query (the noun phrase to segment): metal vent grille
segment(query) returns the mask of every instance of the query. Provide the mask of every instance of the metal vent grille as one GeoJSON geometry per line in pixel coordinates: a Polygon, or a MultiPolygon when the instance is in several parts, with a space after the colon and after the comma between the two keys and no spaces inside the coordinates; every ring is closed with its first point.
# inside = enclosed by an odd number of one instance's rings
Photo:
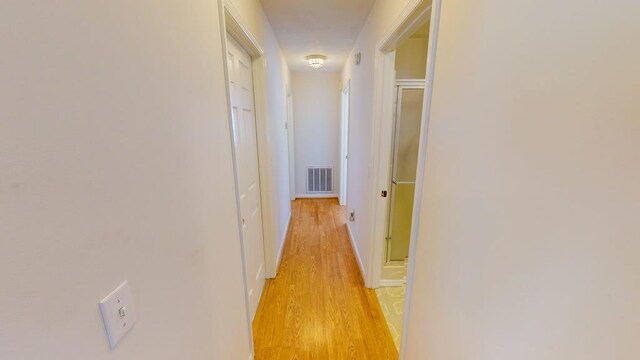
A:
{"type": "Polygon", "coordinates": [[[333,192],[333,167],[307,167],[307,193],[329,193],[333,192]]]}

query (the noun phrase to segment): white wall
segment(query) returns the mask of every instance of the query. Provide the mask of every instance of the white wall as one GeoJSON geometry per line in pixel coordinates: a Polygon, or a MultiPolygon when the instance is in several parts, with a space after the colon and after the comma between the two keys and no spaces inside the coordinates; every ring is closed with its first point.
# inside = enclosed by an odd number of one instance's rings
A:
{"type": "Polygon", "coordinates": [[[340,118],[340,73],[294,73],[292,77],[293,93],[293,108],[295,128],[296,193],[300,195],[306,195],[306,167],[311,166],[330,166],[334,167],[333,188],[333,194],[338,194],[339,188],[340,118]]]}
{"type": "Polygon", "coordinates": [[[380,104],[375,104],[373,100],[374,84],[374,63],[377,44],[388,30],[392,23],[412,0],[378,0],[374,6],[359,36],[349,59],[353,59],[353,54],[361,51],[361,62],[359,66],[354,65],[353,61],[347,61],[341,75],[343,84],[351,79],[351,97],[349,143],[348,189],[347,210],[356,212],[356,221],[349,224],[361,262],[365,270],[368,269],[371,246],[371,237],[372,219],[371,215],[372,181],[372,125],[374,114],[374,109],[378,110],[380,104]]]}
{"type": "Polygon", "coordinates": [[[426,174],[410,322],[407,359],[458,360],[542,359],[631,360],[640,357],[640,318],[640,235],[638,221],[640,214],[640,91],[639,3],[625,0],[520,2],[491,0],[475,3],[458,0],[443,1],[427,153],[426,174]]]}
{"type": "Polygon", "coordinates": [[[0,281],[0,359],[248,359],[249,349],[228,122],[217,2],[192,0],[186,3],[160,0],[149,2],[128,0],[101,2],[44,2],[4,1],[0,21],[9,30],[0,33],[0,46],[3,50],[0,71],[0,281]],[[137,305],[138,323],[114,351],[110,353],[97,302],[124,280],[129,279],[137,305]]]}

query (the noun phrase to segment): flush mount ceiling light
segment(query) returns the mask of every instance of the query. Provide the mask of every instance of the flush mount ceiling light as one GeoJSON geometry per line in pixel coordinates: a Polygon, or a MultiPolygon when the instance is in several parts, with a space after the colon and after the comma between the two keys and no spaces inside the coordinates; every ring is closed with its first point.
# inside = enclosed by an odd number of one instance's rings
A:
{"type": "Polygon", "coordinates": [[[305,58],[307,59],[309,64],[312,68],[317,69],[322,68],[326,59],[326,56],[320,55],[310,55],[305,58]]]}

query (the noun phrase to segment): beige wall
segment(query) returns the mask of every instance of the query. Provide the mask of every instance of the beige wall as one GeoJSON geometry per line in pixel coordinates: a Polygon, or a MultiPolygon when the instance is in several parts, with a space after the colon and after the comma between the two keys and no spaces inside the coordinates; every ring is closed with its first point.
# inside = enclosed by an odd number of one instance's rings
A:
{"type": "MultiPolygon", "coordinates": [[[[27,4],[13,0],[3,5],[0,20],[14,31],[0,34],[0,46],[12,50],[2,56],[0,100],[0,225],[3,236],[0,245],[0,278],[5,296],[0,297],[0,358],[41,359],[147,359],[204,358],[247,359],[249,349],[233,177],[217,2],[192,0],[188,3],[155,2],[152,7],[138,1],[60,6],[27,4]],[[138,306],[139,322],[115,351],[109,353],[97,302],[125,279],[130,281],[138,306]]],[[[277,250],[281,247],[290,213],[288,194],[288,154],[286,124],[286,88],[290,86],[290,72],[258,1],[232,1],[264,49],[269,71],[267,78],[269,141],[276,207],[277,250]]]]}
{"type": "Polygon", "coordinates": [[[371,248],[371,206],[372,186],[371,182],[372,160],[372,126],[374,110],[379,108],[373,101],[374,77],[374,63],[377,44],[389,29],[391,25],[411,1],[407,0],[378,0],[374,6],[354,46],[353,50],[342,71],[342,81],[344,85],[351,80],[350,93],[351,98],[350,111],[348,189],[347,211],[356,211],[356,221],[349,224],[357,247],[358,254],[366,272],[369,265],[369,256],[371,248]],[[354,65],[352,55],[361,51],[361,62],[359,66],[354,65]]]}
{"type": "Polygon", "coordinates": [[[326,166],[334,168],[333,185],[333,194],[337,194],[339,190],[339,169],[340,131],[340,73],[318,73],[304,72],[302,73],[293,73],[293,84],[295,136],[296,188],[296,194],[304,196],[307,192],[307,179],[306,170],[308,166],[321,167],[326,166]]]}
{"type": "Polygon", "coordinates": [[[150,2],[128,0],[100,2],[46,2],[4,1],[1,7],[0,22],[6,30],[0,34],[0,46],[3,50],[0,69],[0,285],[0,359],[248,359],[249,348],[233,176],[217,2],[193,0],[181,2],[159,0],[150,2]],[[97,302],[127,278],[137,303],[138,323],[114,351],[110,353],[97,302]]]}
{"type": "Polygon", "coordinates": [[[640,103],[637,96],[640,89],[639,3],[634,1],[568,1],[520,2],[493,0],[478,2],[448,0],[443,3],[428,144],[425,182],[408,338],[407,359],[454,360],[565,360],[638,359],[640,352],[640,231],[640,103]]]}

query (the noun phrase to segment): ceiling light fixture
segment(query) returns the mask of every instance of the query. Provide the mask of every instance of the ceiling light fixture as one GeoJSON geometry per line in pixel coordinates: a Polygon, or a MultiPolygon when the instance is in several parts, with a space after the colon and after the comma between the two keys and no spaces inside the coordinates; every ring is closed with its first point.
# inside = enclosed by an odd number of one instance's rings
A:
{"type": "Polygon", "coordinates": [[[305,58],[307,59],[309,64],[312,68],[317,69],[322,68],[326,59],[326,56],[320,55],[310,55],[305,58]]]}

